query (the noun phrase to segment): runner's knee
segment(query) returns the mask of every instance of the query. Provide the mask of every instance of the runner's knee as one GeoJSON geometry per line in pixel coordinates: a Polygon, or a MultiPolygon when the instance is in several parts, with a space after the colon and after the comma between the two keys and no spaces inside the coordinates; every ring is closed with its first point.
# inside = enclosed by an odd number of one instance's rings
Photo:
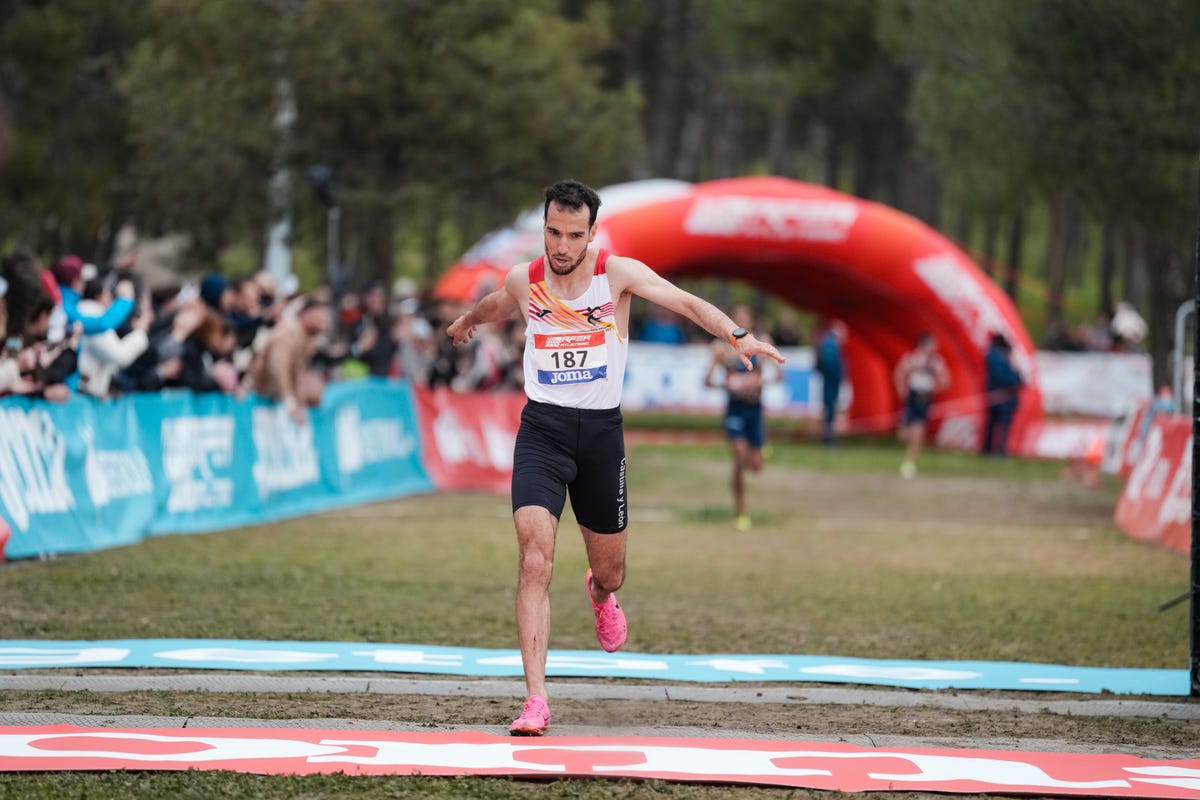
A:
{"type": "Polygon", "coordinates": [[[617,591],[624,582],[625,574],[624,564],[616,565],[600,565],[592,567],[592,578],[593,584],[604,591],[613,592],[617,591]]]}

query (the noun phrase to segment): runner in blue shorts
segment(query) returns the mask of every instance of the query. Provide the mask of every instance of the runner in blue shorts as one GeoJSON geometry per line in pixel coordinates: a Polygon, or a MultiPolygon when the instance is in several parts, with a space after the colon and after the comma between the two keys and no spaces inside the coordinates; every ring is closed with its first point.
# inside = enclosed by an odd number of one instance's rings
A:
{"type": "MultiPolygon", "coordinates": [[[[737,528],[744,532],[751,528],[751,519],[746,507],[745,477],[747,472],[759,472],[763,465],[763,447],[765,443],[765,420],[762,401],[764,381],[779,377],[778,368],[767,371],[758,368],[758,359],[752,359],[753,370],[744,364],[728,341],[718,340],[713,343],[712,357],[705,381],[707,386],[724,389],[728,396],[724,419],[724,429],[731,446],[732,464],[731,481],[734,505],[734,517],[737,528]]],[[[753,317],[748,307],[739,304],[732,312],[731,319],[745,330],[753,327],[753,317]]]]}
{"type": "Polygon", "coordinates": [[[903,404],[898,437],[905,443],[905,453],[900,469],[901,476],[906,479],[913,479],[917,473],[916,462],[924,442],[935,395],[949,386],[949,373],[944,361],[937,351],[937,341],[931,332],[924,332],[918,336],[915,348],[900,359],[893,373],[895,388],[903,404]]]}

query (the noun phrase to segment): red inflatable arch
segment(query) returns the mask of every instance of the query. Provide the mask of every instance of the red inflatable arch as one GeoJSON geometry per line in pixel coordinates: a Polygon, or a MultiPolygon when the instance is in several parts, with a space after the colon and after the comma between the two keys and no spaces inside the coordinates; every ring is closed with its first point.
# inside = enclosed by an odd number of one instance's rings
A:
{"type": "MultiPolygon", "coordinates": [[[[638,184],[624,184],[612,205],[603,189],[597,243],[621,255],[639,258],[667,278],[719,276],[753,283],[800,308],[845,321],[850,331],[846,347],[847,371],[854,388],[849,420],[862,430],[894,427],[899,405],[891,380],[892,368],[923,330],[933,332],[951,373],[951,388],[939,397],[936,409],[939,444],[975,448],[981,435],[984,350],[992,332],[1002,333],[1012,342],[1014,360],[1031,387],[1023,390],[1017,429],[1043,416],[1031,339],[1008,296],[948,239],[918,220],[889,207],[818,186],[775,177],[749,177],[693,185],[659,180],[637,192],[638,184]]],[[[461,296],[466,281],[504,268],[541,252],[540,207],[512,228],[488,238],[450,271],[434,292],[445,297],[461,296]]]]}

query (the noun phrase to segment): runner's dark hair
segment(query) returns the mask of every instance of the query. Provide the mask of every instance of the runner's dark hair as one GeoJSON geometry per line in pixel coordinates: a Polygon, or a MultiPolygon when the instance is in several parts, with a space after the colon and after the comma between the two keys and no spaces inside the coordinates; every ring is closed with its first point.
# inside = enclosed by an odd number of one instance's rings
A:
{"type": "Polygon", "coordinates": [[[596,221],[601,201],[597,193],[590,187],[576,180],[563,180],[545,189],[544,219],[546,218],[551,202],[571,210],[577,210],[586,206],[589,211],[589,229],[596,221]]]}

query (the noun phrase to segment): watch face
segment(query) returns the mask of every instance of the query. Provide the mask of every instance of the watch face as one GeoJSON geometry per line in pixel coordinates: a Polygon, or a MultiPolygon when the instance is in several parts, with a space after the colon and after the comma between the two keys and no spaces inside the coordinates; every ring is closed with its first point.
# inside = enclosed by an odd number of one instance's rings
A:
{"type": "Polygon", "coordinates": [[[745,337],[749,332],[744,328],[740,327],[735,329],[732,333],[732,337],[735,339],[739,339],[745,337]]]}

